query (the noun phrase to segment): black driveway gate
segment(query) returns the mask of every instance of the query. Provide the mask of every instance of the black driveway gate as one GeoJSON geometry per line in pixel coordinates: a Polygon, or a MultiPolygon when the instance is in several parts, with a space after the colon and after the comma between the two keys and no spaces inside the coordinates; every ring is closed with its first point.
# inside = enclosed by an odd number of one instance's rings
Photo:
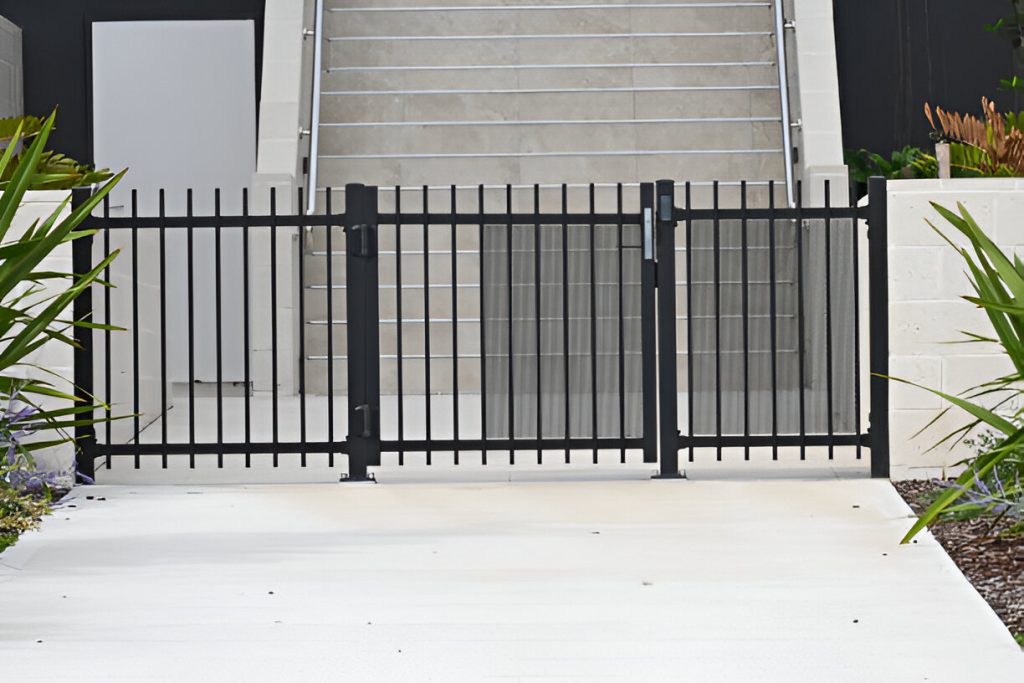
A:
{"type": "Polygon", "coordinates": [[[265,211],[251,212],[245,192],[238,211],[222,211],[219,191],[211,213],[196,216],[190,191],[183,214],[168,216],[161,191],[156,215],[142,216],[133,192],[130,215],[112,217],[109,205],[91,223],[98,236],[74,242],[75,270],[82,271],[115,248],[125,250],[107,277],[116,288],[97,287],[77,300],[74,315],[129,328],[124,334],[78,328],[75,379],[84,395],[99,397],[112,406],[98,417],[131,415],[113,423],[78,427],[79,470],[87,476],[125,456],[138,468],[145,457],[187,458],[188,467],[215,456],[216,467],[250,467],[262,456],[275,468],[285,456],[306,467],[308,459],[348,455],[348,479],[366,479],[369,467],[412,464],[660,462],[660,477],[679,477],[679,450],[695,461],[700,451],[771,449],[798,449],[801,460],[815,449],[871,449],[872,475],[888,476],[885,380],[871,379],[872,428],[861,430],[861,288],[858,219],[869,218],[870,371],[885,375],[887,351],[884,180],[871,183],[870,207],[774,207],[771,185],[768,208],[748,208],[745,183],[738,208],[722,208],[716,183],[711,208],[694,208],[690,186],[663,181],[598,193],[593,184],[571,202],[568,186],[533,186],[522,196],[511,187],[387,188],[347,185],[343,212],[332,211],[333,192],[327,189],[318,214],[279,212],[273,190],[265,211]]]}

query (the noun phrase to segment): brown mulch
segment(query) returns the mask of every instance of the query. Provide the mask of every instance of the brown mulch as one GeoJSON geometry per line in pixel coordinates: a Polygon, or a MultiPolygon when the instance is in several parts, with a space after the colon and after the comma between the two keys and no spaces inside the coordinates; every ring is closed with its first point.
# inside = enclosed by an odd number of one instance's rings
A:
{"type": "MultiPolygon", "coordinates": [[[[969,520],[944,522],[929,529],[967,578],[998,615],[1013,634],[1024,634],[1024,535],[1004,537],[998,534],[1011,525],[1004,520],[993,528],[993,519],[980,518],[969,520]]],[[[940,487],[936,481],[914,480],[893,483],[896,489],[915,512],[920,514],[927,506],[927,495],[940,487]]]]}

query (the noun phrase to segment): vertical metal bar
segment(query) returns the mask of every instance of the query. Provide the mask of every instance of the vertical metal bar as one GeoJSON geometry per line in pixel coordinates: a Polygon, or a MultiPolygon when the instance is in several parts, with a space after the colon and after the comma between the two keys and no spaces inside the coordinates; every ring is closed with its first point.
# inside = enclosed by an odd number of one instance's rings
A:
{"type": "Polygon", "coordinates": [[[161,465],[164,470],[168,467],[168,425],[169,411],[167,390],[168,386],[167,331],[167,309],[166,298],[167,288],[166,239],[164,220],[166,214],[165,197],[165,190],[160,188],[158,196],[158,212],[160,220],[159,235],[160,283],[160,299],[159,303],[160,315],[161,418],[161,441],[162,445],[161,460],[161,465]]]}
{"type": "Polygon", "coordinates": [[[750,388],[749,384],[750,372],[749,315],[749,258],[747,207],[747,186],[746,181],[741,181],[741,210],[743,214],[741,221],[741,282],[743,353],[743,403],[744,425],[744,460],[750,460],[750,388]]]}
{"type": "MultiPolygon", "coordinates": [[[[327,318],[330,323],[333,331],[334,311],[333,302],[333,234],[332,187],[326,188],[325,209],[327,215],[325,239],[326,260],[326,290],[327,318]]],[[[333,333],[328,333],[327,338],[327,406],[328,422],[327,426],[328,440],[332,445],[328,457],[328,466],[333,469],[335,452],[334,405],[334,356],[333,333]]],[[[346,314],[346,334],[350,323],[350,315],[346,314]]],[[[348,358],[346,366],[351,368],[351,362],[348,358]]],[[[346,206],[348,198],[346,195],[346,206]]]]}
{"type": "Polygon", "coordinates": [[[272,467],[278,467],[279,463],[278,447],[279,439],[278,350],[277,338],[278,334],[277,293],[277,244],[278,240],[276,214],[277,214],[276,187],[270,187],[270,241],[271,329],[271,371],[272,379],[271,383],[272,399],[272,467]]]}
{"type": "Polygon", "coordinates": [[[623,240],[624,228],[623,205],[623,190],[622,183],[618,183],[616,189],[618,280],[618,375],[619,413],[620,463],[624,465],[626,461],[625,398],[625,340],[624,303],[624,244],[623,240]]]}
{"type": "MultiPolygon", "coordinates": [[[[851,222],[852,246],[853,298],[853,376],[855,433],[861,435],[861,397],[860,374],[861,369],[860,354],[860,300],[859,251],[859,222],[854,218],[851,222]]],[[[859,439],[856,446],[856,457],[859,461],[862,457],[862,445],[859,439]]],[[[856,194],[851,192],[849,196],[851,209],[856,206],[856,194]]]]}
{"type": "MultiPolygon", "coordinates": [[[[140,386],[139,371],[140,367],[139,316],[138,257],[138,228],[134,224],[131,229],[132,257],[132,343],[133,373],[132,377],[133,393],[133,440],[136,446],[135,458],[140,459],[140,452],[138,448],[140,435],[140,386]]],[[[137,189],[132,189],[131,194],[131,212],[132,218],[137,218],[138,214],[137,189]]]]}
{"type": "MultiPolygon", "coordinates": [[[[424,342],[425,401],[426,453],[426,465],[432,465],[432,413],[431,368],[430,321],[430,300],[429,247],[429,222],[424,218],[422,238],[423,242],[423,258],[424,342]]],[[[422,186],[422,200],[423,212],[425,216],[429,214],[428,201],[429,190],[427,185],[422,186]]]]}
{"type": "MultiPolygon", "coordinates": [[[[658,316],[658,279],[655,246],[656,237],[655,188],[653,183],[641,183],[639,191],[641,214],[641,312],[641,369],[642,393],[643,462],[651,464],[659,462],[658,457],[659,424],[658,387],[659,359],[662,366],[669,364],[675,365],[678,361],[677,353],[672,353],[671,358],[658,355],[659,324],[658,316]]],[[[661,417],[671,421],[676,430],[678,422],[666,414],[661,417]]],[[[664,292],[665,296],[675,296],[674,286],[672,292],[664,292]]],[[[667,458],[669,449],[663,449],[667,458]]],[[[659,322],[667,325],[667,320],[659,322]]],[[[676,324],[673,315],[672,324],[676,324]]]]}
{"type": "Polygon", "coordinates": [[[590,315],[591,377],[591,430],[593,457],[593,463],[598,465],[598,431],[599,427],[598,404],[597,340],[597,291],[599,285],[596,270],[596,223],[593,216],[596,212],[595,191],[595,186],[592,182],[589,186],[589,211],[590,215],[589,234],[590,315]]]}
{"type": "MultiPolygon", "coordinates": [[[[300,434],[300,467],[307,467],[307,413],[306,390],[306,357],[305,330],[307,323],[305,312],[305,262],[304,258],[306,226],[301,224],[298,228],[298,300],[299,314],[298,318],[299,332],[299,375],[298,379],[300,434]]],[[[303,207],[303,189],[298,187],[298,206],[303,207]]],[[[329,335],[333,333],[333,326],[329,319],[326,329],[329,335]]]]}
{"type": "Polygon", "coordinates": [[[249,235],[251,228],[248,218],[249,214],[249,205],[248,188],[242,188],[242,211],[243,217],[242,248],[243,270],[242,276],[243,306],[243,351],[244,435],[245,467],[249,468],[251,464],[251,373],[250,358],[251,354],[250,341],[250,289],[249,266],[249,235]]]}
{"type": "Polygon", "coordinates": [[[798,304],[798,376],[799,410],[800,455],[801,460],[806,460],[806,419],[805,352],[805,295],[804,288],[805,282],[803,248],[802,183],[798,183],[796,200],[797,204],[796,234],[797,256],[798,288],[797,292],[798,304]]]}
{"type": "MultiPolygon", "coordinates": [[[[77,396],[81,399],[83,407],[94,404],[94,354],[95,348],[94,330],[83,326],[76,326],[72,332],[77,345],[74,351],[74,383],[77,396]]],[[[95,480],[95,460],[97,449],[95,425],[90,423],[95,413],[87,409],[76,417],[81,421],[74,429],[76,450],[75,463],[78,479],[84,483],[95,480]]],[[[93,270],[93,235],[87,235],[72,241],[72,270],[77,274],[87,273],[93,270]]],[[[93,287],[87,287],[75,298],[72,307],[73,319],[81,321],[93,321],[93,287]]],[[[104,231],[110,229],[104,225],[104,231]]],[[[110,442],[109,435],[106,441],[110,442]]]]}
{"type": "Polygon", "coordinates": [[[452,216],[451,229],[451,268],[452,346],[453,410],[453,426],[454,446],[453,461],[455,465],[459,464],[460,457],[459,448],[460,427],[459,420],[460,416],[459,403],[459,383],[458,322],[458,280],[457,257],[458,253],[457,238],[457,224],[455,218],[457,211],[457,187],[453,184],[450,190],[451,195],[450,208],[452,216]]]}
{"type": "Polygon", "coordinates": [[[685,228],[686,277],[687,327],[687,419],[689,442],[688,460],[694,463],[695,451],[693,443],[694,429],[694,405],[695,397],[694,393],[693,322],[693,300],[692,291],[693,287],[692,268],[692,221],[691,217],[692,203],[691,185],[688,180],[685,186],[686,227],[685,228]]]}
{"type": "Polygon", "coordinates": [[[514,298],[513,253],[512,198],[512,184],[506,184],[506,255],[507,263],[508,343],[507,370],[509,411],[508,426],[511,446],[509,452],[510,464],[515,464],[515,424],[514,367],[513,363],[514,351],[514,333],[513,306],[514,298]]]}
{"type": "Polygon", "coordinates": [[[536,328],[535,332],[536,344],[536,382],[536,407],[537,429],[536,433],[538,441],[537,456],[537,465],[542,464],[542,449],[539,444],[543,436],[542,399],[542,340],[541,327],[542,323],[541,308],[541,288],[542,284],[541,269],[542,264],[541,255],[541,242],[539,218],[535,218],[540,214],[540,194],[539,185],[534,184],[534,272],[535,278],[534,290],[535,316],[536,328]]]}
{"type": "Polygon", "coordinates": [[[485,198],[484,186],[480,183],[478,191],[479,231],[478,239],[479,243],[479,303],[480,315],[479,315],[481,391],[481,465],[487,465],[487,398],[486,335],[486,318],[485,295],[486,286],[485,269],[485,224],[484,220],[485,198]]]}
{"type": "MultiPolygon", "coordinates": [[[[657,271],[658,299],[658,337],[659,373],[658,392],[660,407],[660,478],[679,478],[678,450],[679,446],[677,405],[678,401],[677,374],[676,313],[675,220],[675,183],[671,180],[658,180],[656,187],[656,225],[658,262],[657,271]]],[[[687,186],[687,204],[689,207],[689,186],[687,186]]],[[[687,278],[689,283],[690,275],[688,270],[687,278]]]]}
{"type": "Polygon", "coordinates": [[[717,461],[722,461],[722,402],[721,379],[721,287],[720,264],[720,235],[719,204],[719,182],[714,180],[713,189],[713,208],[714,212],[713,225],[713,266],[715,326],[715,405],[716,441],[716,457],[717,461]]]}
{"type": "MultiPolygon", "coordinates": [[[[562,230],[562,306],[563,340],[564,404],[565,418],[564,431],[565,451],[564,455],[566,465],[571,463],[571,450],[570,446],[571,432],[570,356],[569,335],[570,328],[569,317],[570,285],[569,276],[569,233],[568,224],[563,217],[562,230]]],[[[561,209],[563,216],[568,213],[568,200],[567,185],[563,184],[561,188],[561,209]]]]}
{"type": "Polygon", "coordinates": [[[869,284],[870,380],[869,445],[871,451],[871,476],[877,478],[886,478],[890,477],[889,408],[889,367],[888,260],[886,179],[879,177],[871,177],[868,183],[869,192],[868,233],[869,284]]]}
{"type": "Polygon", "coordinates": [[[772,439],[772,460],[778,460],[778,374],[777,351],[777,306],[776,277],[776,227],[774,181],[769,181],[769,289],[770,311],[770,345],[771,367],[772,439]]]}
{"type": "Polygon", "coordinates": [[[396,214],[396,313],[396,328],[398,423],[398,462],[399,466],[405,466],[404,382],[403,346],[402,281],[402,244],[401,187],[396,185],[395,190],[396,214]]]}
{"type": "MultiPolygon", "coordinates": [[[[111,444],[112,412],[113,401],[112,390],[112,359],[111,330],[104,330],[104,401],[107,407],[105,411],[107,420],[104,428],[107,444],[111,444]]],[[[111,301],[111,287],[107,285],[104,289],[104,323],[112,326],[111,301]]],[[[110,241],[110,228],[106,226],[103,233],[103,243],[104,259],[109,258],[111,252],[110,241]]],[[[103,213],[105,220],[110,218],[110,198],[108,194],[103,201],[103,213]]],[[[111,283],[110,271],[110,264],[104,270],[104,281],[111,283]]],[[[108,452],[106,456],[106,468],[111,468],[111,457],[108,452]]],[[[139,459],[136,455],[134,466],[137,470],[140,466],[139,459]]]]}
{"type": "Polygon", "coordinates": [[[833,406],[833,360],[832,337],[832,283],[831,212],[830,181],[826,179],[824,184],[825,198],[825,318],[826,382],[827,394],[826,398],[827,414],[828,454],[829,461],[834,458],[834,448],[833,439],[834,429],[833,406]]]}
{"type": "Polygon", "coordinates": [[[194,226],[192,222],[193,212],[193,190],[188,188],[186,201],[187,206],[187,296],[188,334],[188,387],[189,407],[188,411],[189,451],[189,467],[194,469],[196,452],[195,421],[195,329],[194,306],[194,226]]]}
{"type": "Polygon", "coordinates": [[[214,232],[215,244],[214,254],[215,266],[215,312],[216,400],[217,467],[223,468],[224,454],[223,441],[224,443],[223,431],[224,417],[222,384],[223,380],[222,303],[221,233],[220,217],[221,213],[221,201],[220,188],[216,188],[214,192],[215,218],[214,232]]]}

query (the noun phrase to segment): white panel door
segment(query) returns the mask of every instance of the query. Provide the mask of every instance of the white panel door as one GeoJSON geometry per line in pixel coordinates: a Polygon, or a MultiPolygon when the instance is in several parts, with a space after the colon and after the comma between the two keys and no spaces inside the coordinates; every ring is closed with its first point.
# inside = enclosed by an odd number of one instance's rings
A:
{"type": "Polygon", "coordinates": [[[0,117],[9,117],[20,116],[24,113],[23,108],[23,70],[22,31],[18,26],[0,16],[0,117]]]}
{"type": "MultiPolygon", "coordinates": [[[[213,215],[215,187],[222,190],[221,210],[228,214],[240,214],[242,189],[248,186],[256,164],[255,42],[253,21],[208,21],[98,22],[92,26],[93,128],[95,161],[101,166],[131,169],[111,201],[128,209],[131,189],[138,189],[140,214],[152,216],[158,212],[158,189],[165,188],[167,213],[185,215],[187,188],[193,188],[195,215],[213,215]]],[[[211,230],[197,230],[194,235],[193,277],[195,353],[195,381],[210,382],[216,379],[214,238],[211,230]]],[[[222,279],[223,381],[241,381],[243,374],[243,297],[241,235],[239,229],[225,229],[222,234],[222,279]]],[[[169,380],[176,383],[188,380],[186,235],[183,229],[167,229],[167,324],[169,380]]],[[[157,311],[145,310],[142,315],[157,316],[157,311]]]]}

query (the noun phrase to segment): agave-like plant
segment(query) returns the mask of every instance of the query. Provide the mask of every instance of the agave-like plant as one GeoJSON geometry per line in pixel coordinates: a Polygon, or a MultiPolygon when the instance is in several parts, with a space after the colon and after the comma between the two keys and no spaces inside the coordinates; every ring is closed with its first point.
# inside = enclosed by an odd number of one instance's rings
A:
{"type": "Polygon", "coordinates": [[[74,299],[99,279],[100,275],[116,256],[116,251],[85,273],[63,273],[46,270],[41,267],[45,258],[59,246],[94,233],[80,228],[83,222],[123,176],[123,171],[112,178],[77,206],[69,209],[70,197],[66,198],[50,216],[34,222],[17,237],[9,239],[14,218],[27,190],[46,182],[57,183],[71,180],[58,172],[40,171],[40,163],[46,156],[45,146],[54,125],[55,113],[40,123],[30,142],[26,140],[21,125],[14,129],[0,158],[0,178],[6,178],[0,198],[0,399],[5,403],[16,400],[32,408],[30,420],[22,421],[21,430],[44,435],[43,439],[28,443],[14,439],[16,455],[31,461],[30,451],[66,443],[72,439],[69,430],[79,425],[92,423],[93,419],[80,416],[95,409],[92,397],[78,396],[68,380],[31,362],[32,355],[44,345],[49,343],[74,345],[71,328],[116,329],[112,327],[67,317],[74,299]],[[46,407],[47,399],[61,399],[61,408],[46,407]]]}
{"type": "Polygon", "coordinates": [[[984,309],[992,326],[995,336],[964,332],[967,342],[991,343],[999,345],[1014,367],[1011,373],[979,385],[957,396],[926,387],[922,387],[968,413],[972,419],[968,424],[943,438],[939,444],[959,439],[984,422],[998,434],[990,446],[965,463],[967,467],[951,487],[946,489],[919,518],[903,539],[904,544],[943,513],[953,511],[955,502],[972,491],[988,491],[986,482],[995,475],[997,466],[1024,448],[1024,431],[1019,421],[1002,416],[1000,410],[1024,395],[1024,263],[1017,255],[1008,255],[987,236],[963,205],[958,203],[956,213],[933,202],[934,209],[968,241],[966,246],[960,246],[929,220],[930,225],[961,255],[967,267],[967,275],[976,294],[962,298],[984,309]]]}

